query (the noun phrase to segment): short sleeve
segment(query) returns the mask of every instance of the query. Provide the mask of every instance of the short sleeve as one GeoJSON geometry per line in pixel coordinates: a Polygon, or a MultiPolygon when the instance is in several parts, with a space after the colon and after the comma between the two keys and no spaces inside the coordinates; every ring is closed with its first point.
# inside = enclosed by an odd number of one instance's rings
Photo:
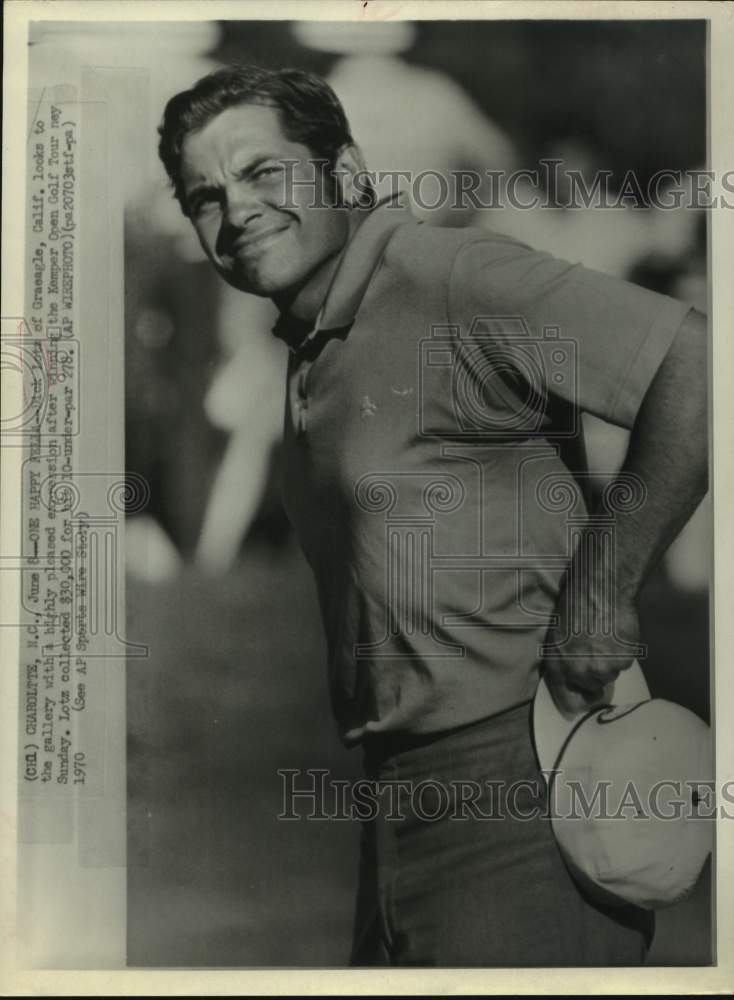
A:
{"type": "Polygon", "coordinates": [[[632,427],[643,397],[689,309],[685,304],[619,279],[559,259],[503,235],[481,233],[461,246],[455,258],[448,287],[448,314],[450,322],[467,332],[480,319],[511,356],[514,344],[522,344],[514,334],[521,320],[531,341],[542,343],[549,334],[572,344],[575,368],[573,379],[552,379],[550,365],[542,369],[549,375],[543,389],[603,419],[627,428],[632,427]]]}

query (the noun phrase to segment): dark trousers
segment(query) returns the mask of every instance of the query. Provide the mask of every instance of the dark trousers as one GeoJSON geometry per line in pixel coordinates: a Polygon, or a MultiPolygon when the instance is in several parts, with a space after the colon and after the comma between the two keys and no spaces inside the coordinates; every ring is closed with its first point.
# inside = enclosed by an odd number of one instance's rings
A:
{"type": "Polygon", "coordinates": [[[633,907],[604,908],[585,898],[571,878],[557,849],[548,820],[545,782],[537,766],[530,733],[530,702],[500,714],[439,736],[374,740],[365,750],[366,777],[380,783],[382,808],[376,819],[363,823],[358,897],[351,965],[480,967],[639,966],[645,958],[654,931],[654,915],[633,907]]]}

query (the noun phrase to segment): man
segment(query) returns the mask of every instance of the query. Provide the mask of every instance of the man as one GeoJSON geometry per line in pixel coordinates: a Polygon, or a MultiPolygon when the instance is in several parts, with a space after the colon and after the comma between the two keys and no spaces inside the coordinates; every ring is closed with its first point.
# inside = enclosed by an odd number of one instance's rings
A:
{"type": "Polygon", "coordinates": [[[324,82],[309,73],[242,67],[215,72],[169,102],[160,131],[160,153],[179,200],[213,265],[230,286],[272,299],[281,313],[274,332],[290,345],[285,432],[285,503],[315,574],[328,644],[331,697],[343,741],[364,746],[367,774],[383,784],[401,782],[404,792],[425,779],[454,790],[469,782],[486,790],[468,809],[430,823],[408,793],[391,806],[403,819],[381,813],[364,825],[352,963],[457,966],[628,965],[642,962],[652,932],[645,913],[631,908],[604,909],[584,897],[563,866],[542,808],[545,787],[530,743],[529,708],[543,660],[558,708],[573,714],[600,700],[607,684],[632,660],[638,639],[636,598],[648,572],[706,492],[705,319],[672,300],[542,254],[509,238],[471,229],[443,229],[417,224],[397,198],[366,211],[363,163],[338,100],[324,82]],[[615,503],[613,487],[600,518],[587,518],[578,484],[585,485],[576,419],[582,409],[631,429],[630,447],[618,487],[638,491],[637,502],[615,503]],[[614,520],[614,547],[608,548],[610,518],[614,520]],[[490,805],[501,820],[485,823],[490,805]]]}

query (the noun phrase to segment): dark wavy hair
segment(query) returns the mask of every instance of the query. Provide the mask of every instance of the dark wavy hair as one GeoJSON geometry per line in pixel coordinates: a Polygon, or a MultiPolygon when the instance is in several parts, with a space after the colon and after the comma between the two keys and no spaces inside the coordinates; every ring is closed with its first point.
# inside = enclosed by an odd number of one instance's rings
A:
{"type": "Polygon", "coordinates": [[[159,130],[159,156],[164,165],[184,214],[189,215],[181,182],[181,164],[183,143],[188,134],[201,128],[226,109],[242,104],[256,104],[275,108],[279,113],[284,134],[289,140],[307,146],[315,158],[328,160],[329,166],[333,167],[340,149],[353,142],[348,121],[341,104],[330,86],[320,76],[296,69],[274,70],[252,65],[235,65],[218,70],[202,78],[190,89],[176,95],[168,101],[159,130]]]}

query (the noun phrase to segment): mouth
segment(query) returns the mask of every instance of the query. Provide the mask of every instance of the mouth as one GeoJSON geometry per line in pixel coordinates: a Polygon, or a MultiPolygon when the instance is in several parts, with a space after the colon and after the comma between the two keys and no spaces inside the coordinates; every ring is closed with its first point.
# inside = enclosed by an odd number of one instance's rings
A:
{"type": "Polygon", "coordinates": [[[287,231],[289,225],[272,227],[240,236],[232,243],[232,255],[238,257],[256,255],[278,239],[287,231]]]}

